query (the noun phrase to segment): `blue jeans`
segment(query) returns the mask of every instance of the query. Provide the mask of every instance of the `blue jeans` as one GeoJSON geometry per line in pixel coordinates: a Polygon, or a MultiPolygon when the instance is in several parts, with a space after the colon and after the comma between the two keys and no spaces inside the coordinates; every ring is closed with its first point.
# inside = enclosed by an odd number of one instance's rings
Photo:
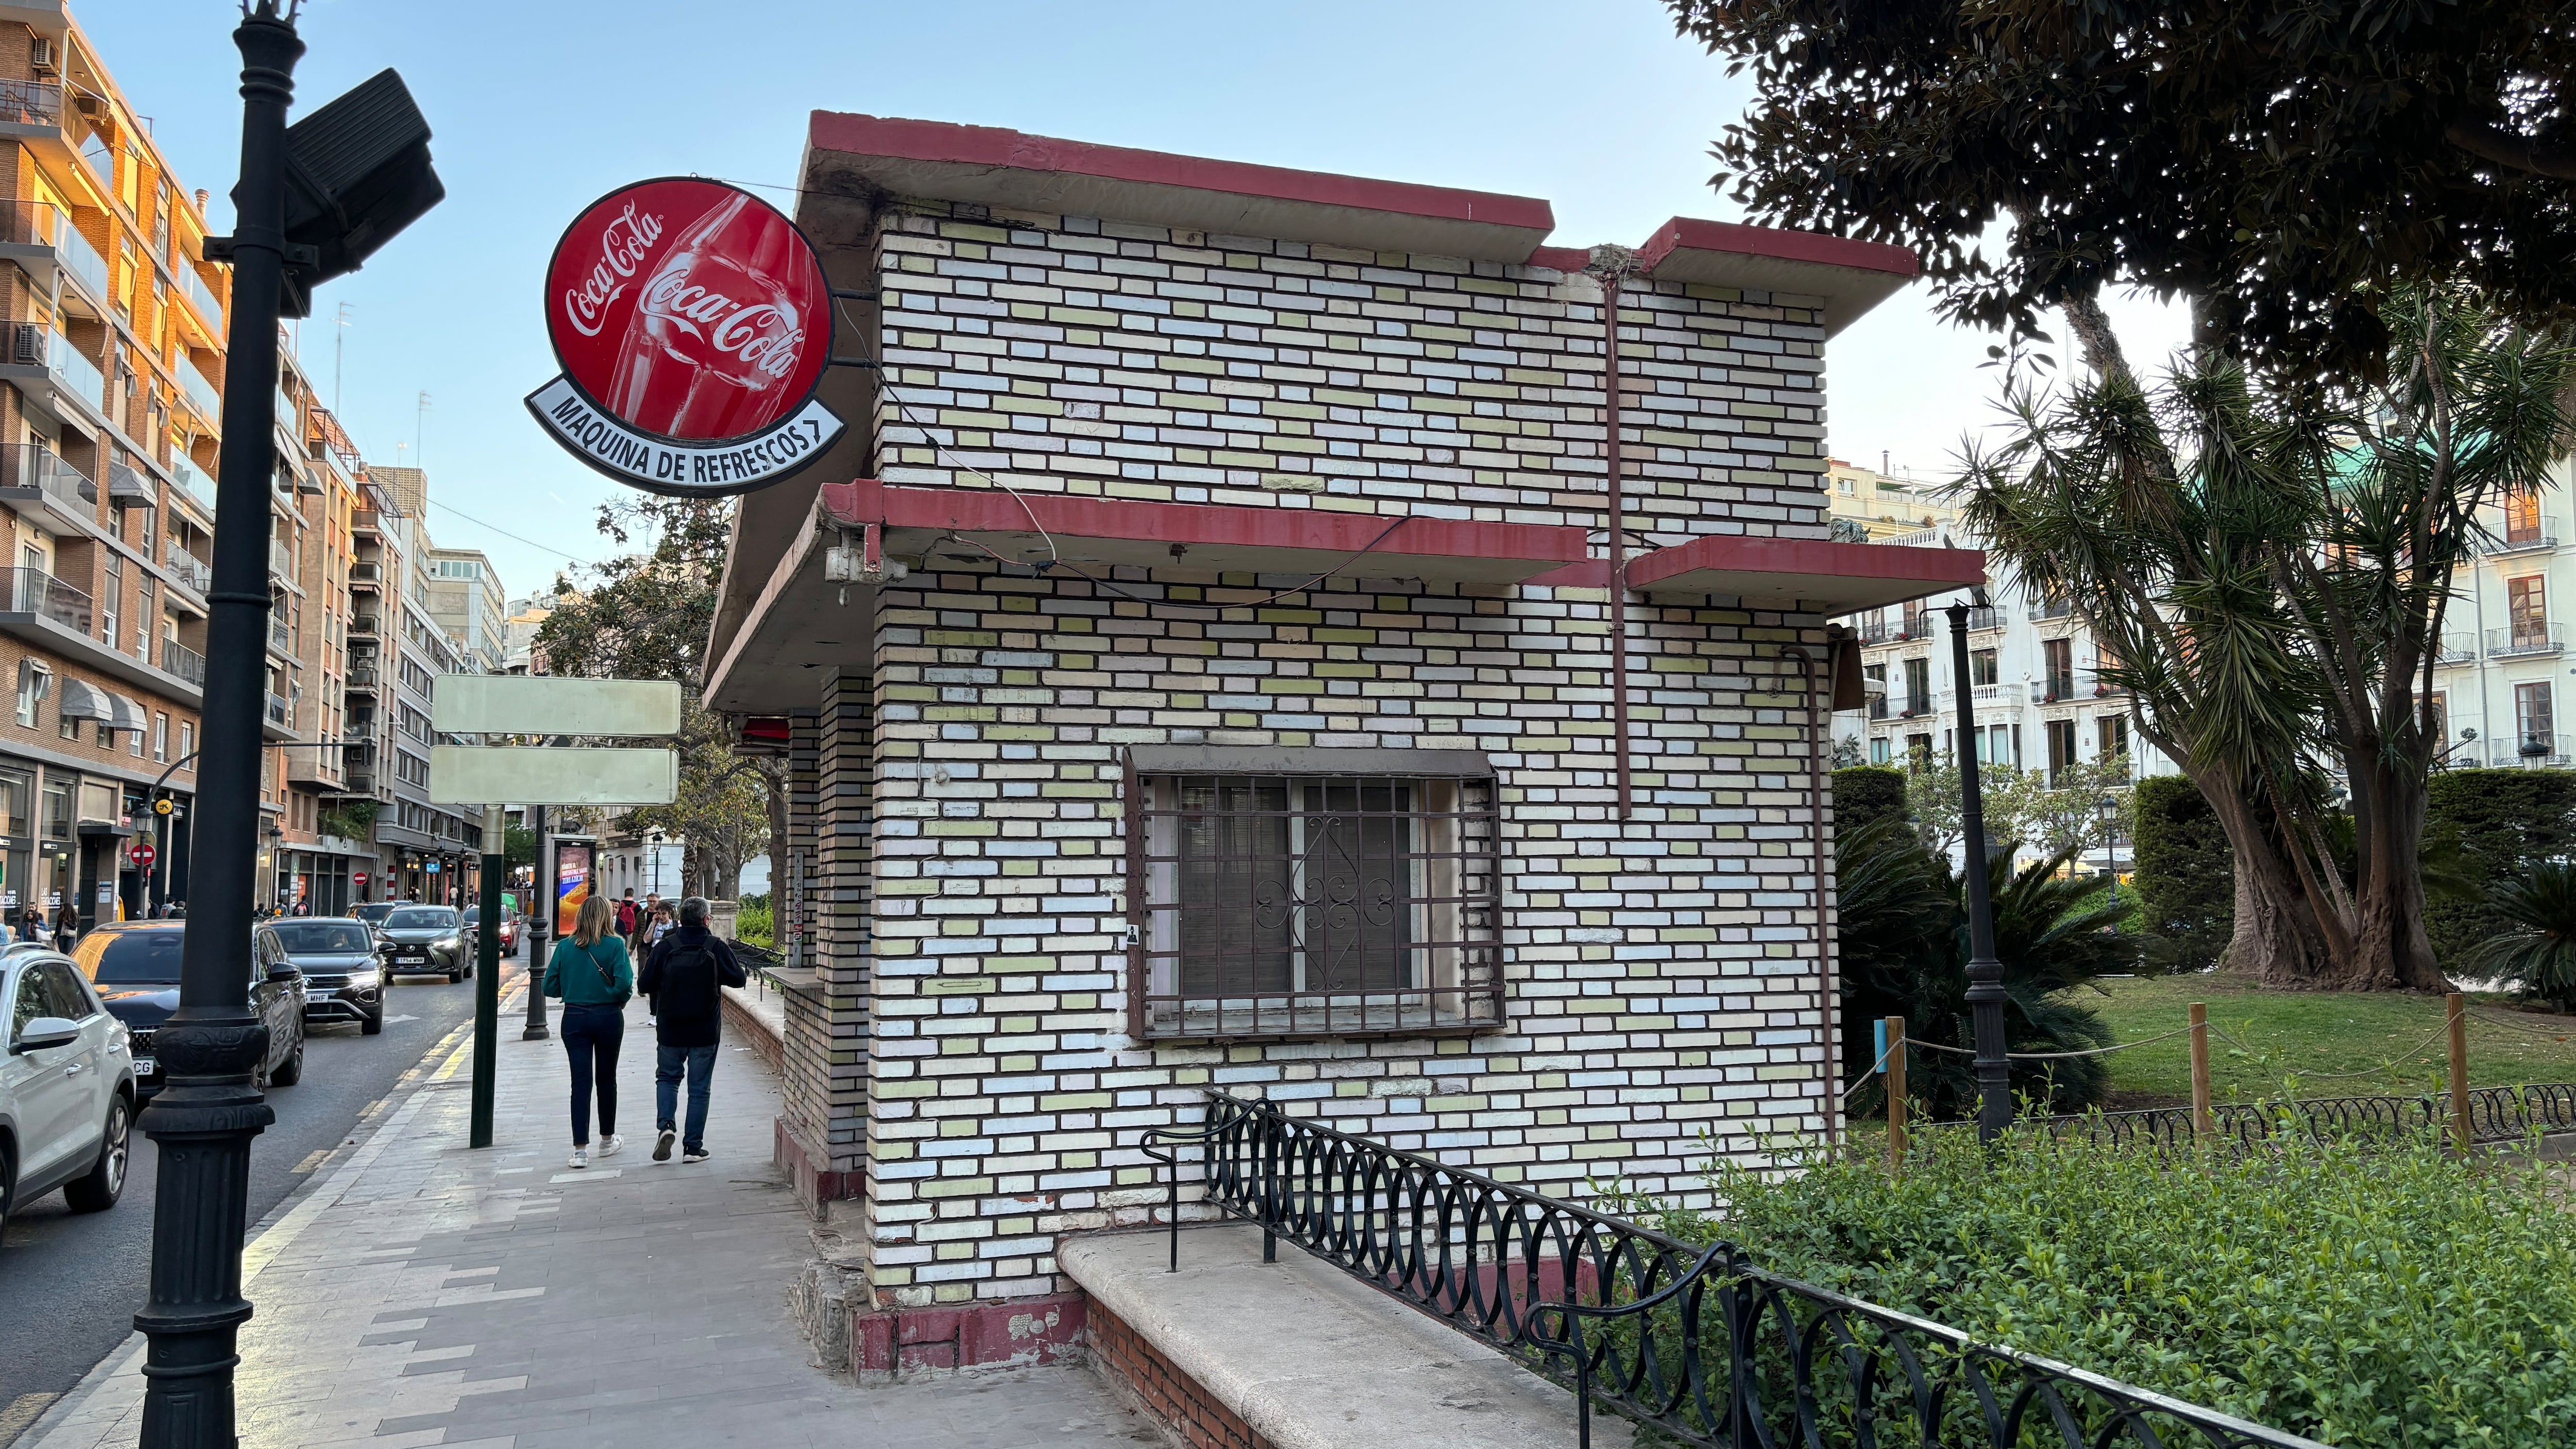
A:
{"type": "Polygon", "coordinates": [[[656,1069],[658,1128],[671,1131],[677,1126],[677,1098],[684,1071],[688,1082],[688,1112],[682,1140],[683,1152],[701,1152],[709,1103],[712,1071],[719,1051],[716,1045],[693,1047],[658,1045],[656,1069]]]}
{"type": "Polygon", "coordinates": [[[614,1135],[617,1100],[615,1073],[623,1032],[624,1018],[620,1008],[603,1005],[574,1005],[565,1007],[560,1022],[560,1035],[571,1062],[571,1118],[575,1146],[588,1145],[592,1096],[596,1092],[599,1129],[603,1136],[614,1135]]]}

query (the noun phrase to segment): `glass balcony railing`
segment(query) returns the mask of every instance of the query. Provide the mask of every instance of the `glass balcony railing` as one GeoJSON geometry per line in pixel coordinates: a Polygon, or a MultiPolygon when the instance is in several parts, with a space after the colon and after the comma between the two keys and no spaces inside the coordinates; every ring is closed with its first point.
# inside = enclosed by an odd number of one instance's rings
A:
{"type": "Polygon", "coordinates": [[[169,467],[180,488],[205,508],[210,516],[218,503],[214,479],[183,456],[174,456],[169,467]]]}
{"type": "Polygon", "coordinates": [[[160,667],[166,672],[202,687],[206,676],[206,661],[203,655],[178,643],[177,639],[165,638],[161,645],[160,667]]]}
{"type": "Polygon", "coordinates": [[[221,400],[219,388],[198,369],[192,360],[183,359],[175,370],[185,399],[203,420],[211,424],[220,424],[221,400]]]}
{"type": "Polygon", "coordinates": [[[29,80],[0,80],[0,120],[15,124],[42,125],[59,125],[61,121],[61,86],[54,83],[29,80]]]}
{"type": "Polygon", "coordinates": [[[292,636],[286,621],[282,618],[272,616],[269,631],[270,646],[283,654],[292,654],[292,636]]]}
{"type": "Polygon", "coordinates": [[[211,565],[197,558],[173,539],[167,542],[164,554],[164,566],[173,579],[182,586],[200,595],[204,595],[211,589],[212,579],[211,565]]]}
{"type": "Polygon", "coordinates": [[[49,448],[41,443],[26,443],[8,449],[13,466],[8,472],[7,487],[44,492],[72,514],[89,517],[94,511],[98,496],[95,484],[49,448]]]}
{"type": "Polygon", "coordinates": [[[79,397],[93,409],[103,409],[106,387],[105,378],[99,367],[77,351],[67,336],[60,332],[48,331],[46,366],[62,390],[79,397]]]}
{"type": "Polygon", "coordinates": [[[114,150],[103,136],[93,130],[82,139],[78,148],[81,158],[97,177],[103,189],[113,192],[114,186],[114,150]]]}
{"type": "Polygon", "coordinates": [[[292,713],[290,704],[286,698],[271,692],[266,695],[266,717],[269,723],[285,728],[291,728],[292,713]]]}
{"type": "Polygon", "coordinates": [[[270,555],[270,568],[274,576],[291,582],[296,579],[296,562],[293,550],[284,541],[272,538],[270,555]]]}
{"type": "Polygon", "coordinates": [[[61,267],[73,275],[95,304],[104,309],[109,299],[109,272],[105,260],[72,224],[65,210],[54,204],[29,200],[0,202],[0,239],[14,244],[52,248],[61,267]]]}
{"type": "Polygon", "coordinates": [[[183,254],[175,259],[174,270],[182,293],[204,322],[211,336],[221,337],[226,326],[222,308],[213,291],[183,254]]]}
{"type": "Polygon", "coordinates": [[[13,612],[42,616],[85,636],[93,634],[94,624],[91,596],[40,569],[20,567],[9,571],[12,576],[10,594],[13,612]]]}

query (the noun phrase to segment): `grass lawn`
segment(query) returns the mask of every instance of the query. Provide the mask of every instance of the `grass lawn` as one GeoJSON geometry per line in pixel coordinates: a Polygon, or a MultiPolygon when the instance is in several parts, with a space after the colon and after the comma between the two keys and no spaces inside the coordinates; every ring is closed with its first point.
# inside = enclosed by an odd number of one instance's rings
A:
{"type": "MultiPolygon", "coordinates": [[[[2213,1092],[2217,1101],[2279,1093],[2293,1080],[2298,1096],[2405,1094],[2441,1084],[2447,1053],[2441,997],[2392,993],[2304,993],[2260,990],[2244,979],[2210,975],[2105,980],[2108,999],[2081,991],[2075,999],[2097,1010],[2123,1043],[2186,1027],[2188,1003],[2201,1000],[2210,1008],[2213,1092]],[[2223,1030],[2252,1051],[2241,1051],[2218,1035],[2223,1030]],[[2368,1076],[2327,1078],[2322,1073],[2368,1072],[2368,1076]]],[[[2474,1086],[2576,1081],[2576,1017],[2528,1013],[2501,999],[2472,996],[2468,1029],[2469,1068],[2474,1086]]],[[[2189,1039],[2177,1037],[2111,1055],[2115,1107],[2189,1102],[2189,1039]]]]}

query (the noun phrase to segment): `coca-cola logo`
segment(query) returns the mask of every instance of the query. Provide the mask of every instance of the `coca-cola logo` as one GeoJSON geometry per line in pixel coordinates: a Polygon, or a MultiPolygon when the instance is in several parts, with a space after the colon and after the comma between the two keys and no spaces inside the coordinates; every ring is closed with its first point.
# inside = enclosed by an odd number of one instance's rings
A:
{"type": "Polygon", "coordinates": [[[548,330],[567,378],[601,413],[643,434],[687,444],[745,440],[776,426],[805,406],[828,360],[831,319],[830,287],[810,246],[787,218],[749,193],[714,181],[676,177],[628,186],[590,205],[569,228],[555,250],[547,280],[548,330]]]}

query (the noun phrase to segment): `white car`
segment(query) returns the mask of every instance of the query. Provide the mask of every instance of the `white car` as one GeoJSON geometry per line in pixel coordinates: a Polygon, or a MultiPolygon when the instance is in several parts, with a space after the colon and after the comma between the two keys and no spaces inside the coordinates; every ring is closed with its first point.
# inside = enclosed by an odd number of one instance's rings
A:
{"type": "Polygon", "coordinates": [[[0,1056],[0,1229],[23,1204],[59,1186],[74,1212],[99,1212],[115,1205],[126,1183],[137,1081],[126,1026],[110,1014],[80,970],[60,953],[21,943],[0,956],[0,1003],[8,1007],[6,1054],[0,1056]]]}

